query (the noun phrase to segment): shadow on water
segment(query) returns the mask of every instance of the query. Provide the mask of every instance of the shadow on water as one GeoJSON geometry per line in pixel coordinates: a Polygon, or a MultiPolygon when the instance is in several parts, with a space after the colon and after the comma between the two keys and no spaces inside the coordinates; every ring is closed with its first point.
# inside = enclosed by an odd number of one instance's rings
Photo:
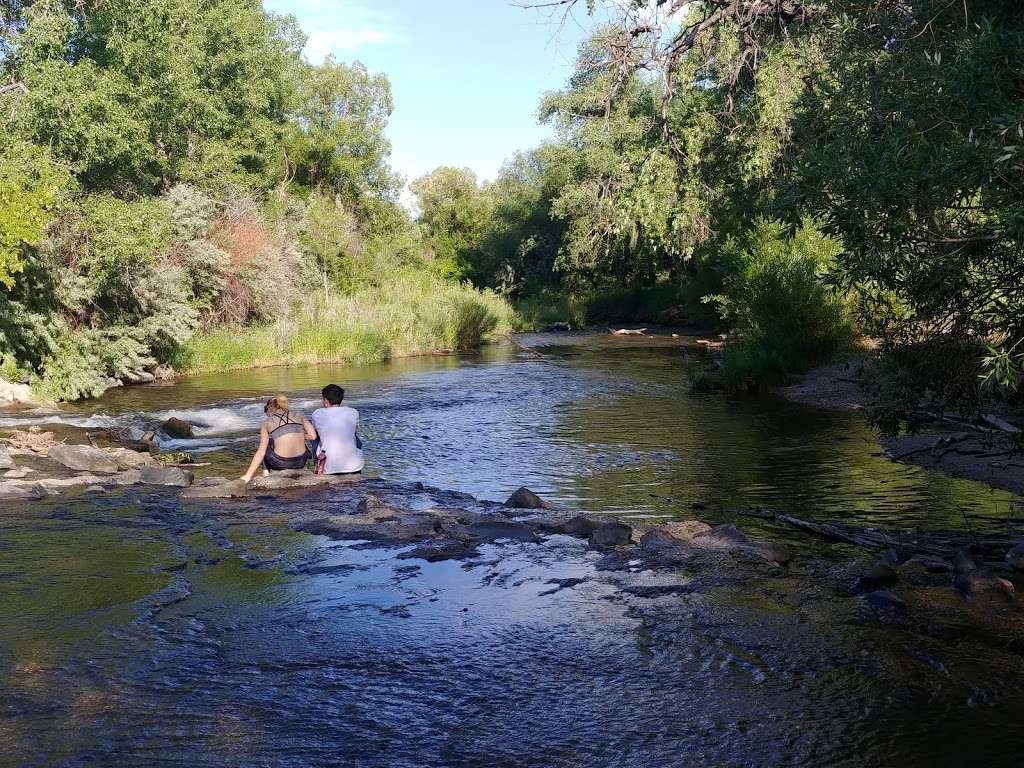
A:
{"type": "MultiPolygon", "coordinates": [[[[573,539],[485,548],[469,562],[429,563],[296,532],[288,526],[289,513],[348,509],[360,489],[338,489],[287,500],[183,503],[170,493],[134,488],[103,496],[69,496],[7,509],[0,515],[0,765],[548,766],[961,765],[1012,765],[1019,754],[1021,653],[959,637],[924,640],[865,617],[848,601],[804,607],[798,582],[765,576],[741,591],[722,589],[640,603],[624,600],[592,551],[573,539]],[[574,588],[552,589],[552,579],[582,580],[574,588]]],[[[694,501],[731,511],[760,504],[810,517],[943,526],[963,523],[963,512],[999,518],[1016,507],[1016,497],[884,460],[872,435],[854,415],[812,413],[774,400],[688,396],[679,344],[634,345],[570,338],[570,342],[538,339],[531,353],[498,348],[481,357],[420,359],[360,368],[278,369],[189,378],[169,386],[126,389],[59,414],[65,423],[138,428],[174,412],[200,424],[198,438],[180,446],[200,450],[213,475],[241,471],[265,395],[281,389],[307,409],[324,381],[339,380],[361,412],[372,474],[500,499],[522,483],[568,507],[662,517],[691,517],[694,501]]]]}

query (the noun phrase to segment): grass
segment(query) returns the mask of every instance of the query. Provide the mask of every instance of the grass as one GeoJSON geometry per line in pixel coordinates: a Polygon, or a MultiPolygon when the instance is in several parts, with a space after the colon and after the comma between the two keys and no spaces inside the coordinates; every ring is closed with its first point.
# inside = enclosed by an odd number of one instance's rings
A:
{"type": "Polygon", "coordinates": [[[481,345],[513,330],[514,313],[510,305],[497,295],[446,282],[424,273],[399,273],[386,285],[367,286],[351,295],[317,295],[309,297],[289,315],[267,325],[213,328],[197,335],[184,350],[178,366],[192,373],[285,365],[332,363],[366,364],[396,357],[478,350],[481,345]]]}

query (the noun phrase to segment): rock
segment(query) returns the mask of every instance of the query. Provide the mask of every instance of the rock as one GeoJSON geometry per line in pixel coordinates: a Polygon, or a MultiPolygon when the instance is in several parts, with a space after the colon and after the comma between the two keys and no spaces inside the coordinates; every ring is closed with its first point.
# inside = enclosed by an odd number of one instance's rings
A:
{"type": "Polygon", "coordinates": [[[0,470],[5,470],[12,469],[16,466],[10,455],[8,448],[5,446],[0,445],[0,470]]]}
{"type": "Polygon", "coordinates": [[[741,550],[751,552],[771,562],[779,564],[787,564],[791,559],[791,555],[786,547],[780,544],[755,541],[737,528],[733,523],[716,526],[693,536],[691,540],[692,545],[708,548],[741,550]]]}
{"type": "Polygon", "coordinates": [[[313,487],[324,484],[320,477],[312,473],[298,476],[291,476],[281,473],[274,473],[265,477],[256,477],[250,482],[250,487],[255,490],[284,490],[313,487]]]}
{"type": "Polygon", "coordinates": [[[156,437],[156,433],[152,430],[146,430],[140,438],[140,442],[148,444],[154,444],[156,437]]]}
{"type": "Polygon", "coordinates": [[[388,504],[378,497],[373,495],[367,495],[361,499],[357,506],[357,513],[377,519],[382,519],[395,518],[398,512],[395,508],[388,504]]]}
{"type": "Polygon", "coordinates": [[[194,438],[194,431],[192,425],[185,421],[176,417],[171,417],[162,423],[158,430],[170,438],[181,440],[194,438]]]}
{"type": "Polygon", "coordinates": [[[156,465],[147,465],[140,470],[140,482],[144,484],[178,487],[187,487],[191,485],[194,479],[193,472],[176,467],[164,467],[156,465]]]}
{"type": "Polygon", "coordinates": [[[148,441],[141,440],[137,441],[129,441],[122,444],[125,449],[139,453],[148,454],[152,456],[159,453],[159,445],[152,439],[148,441]]]}
{"type": "Polygon", "coordinates": [[[975,561],[973,553],[969,546],[956,553],[953,564],[953,569],[956,574],[963,574],[978,570],[978,566],[975,561]]]}
{"type": "Polygon", "coordinates": [[[106,489],[100,485],[93,485],[86,487],[83,491],[83,493],[93,494],[98,493],[106,493],[106,489]]]}
{"type": "Polygon", "coordinates": [[[1020,572],[1024,571],[1024,543],[1016,545],[1007,552],[1006,557],[1006,561],[1014,571],[1020,572]]]}
{"type": "Polygon", "coordinates": [[[547,509],[551,507],[534,493],[524,486],[515,491],[503,505],[507,507],[523,509],[547,509]]]}
{"type": "Polygon", "coordinates": [[[419,544],[411,550],[398,554],[397,559],[422,559],[428,562],[438,562],[446,560],[463,558],[476,555],[477,551],[471,544],[457,539],[440,539],[419,544]]]}
{"type": "Polygon", "coordinates": [[[703,535],[710,532],[713,529],[708,524],[695,520],[686,520],[666,523],[658,527],[677,540],[690,542],[697,536],[703,535]]]}
{"type": "Polygon", "coordinates": [[[658,552],[678,546],[681,542],[668,532],[660,528],[655,528],[641,536],[639,542],[639,546],[646,550],[658,552]]]}
{"type": "Polygon", "coordinates": [[[153,462],[152,456],[147,452],[143,453],[123,447],[109,448],[107,452],[116,462],[120,470],[137,469],[153,462]]]}
{"type": "Polygon", "coordinates": [[[888,548],[882,555],[881,560],[894,567],[900,566],[906,563],[913,557],[913,553],[902,547],[897,547],[888,548]]]}
{"type": "Polygon", "coordinates": [[[504,539],[529,542],[536,542],[540,540],[535,532],[526,524],[512,521],[498,520],[473,522],[459,529],[464,532],[472,538],[487,541],[503,540],[504,539]]]}
{"type": "Polygon", "coordinates": [[[589,538],[592,532],[600,525],[595,521],[581,515],[577,515],[566,522],[560,528],[561,532],[573,536],[580,538],[589,538]]]}
{"type": "Polygon", "coordinates": [[[906,602],[888,590],[875,590],[861,596],[862,601],[866,604],[870,606],[884,611],[896,613],[902,613],[906,611],[906,602]]]}
{"type": "Polygon", "coordinates": [[[32,469],[25,467],[15,469],[5,472],[3,476],[8,479],[21,479],[34,472],[32,469]]]}
{"type": "Polygon", "coordinates": [[[12,383],[0,378],[0,406],[20,405],[35,406],[39,405],[29,386],[24,384],[12,383]]]}
{"type": "Polygon", "coordinates": [[[124,383],[135,385],[150,383],[156,380],[154,374],[144,370],[129,373],[123,380],[124,383]]]}
{"type": "Polygon", "coordinates": [[[954,578],[954,586],[960,593],[969,598],[986,593],[1002,594],[1010,598],[1014,596],[1015,588],[1012,582],[996,576],[988,569],[976,569],[960,573],[954,578]]]}
{"type": "Polygon", "coordinates": [[[69,468],[79,471],[98,472],[112,474],[117,472],[119,468],[116,460],[105,452],[97,448],[85,445],[69,445],[60,444],[50,447],[48,454],[50,458],[69,468]]]}
{"type": "Polygon", "coordinates": [[[552,322],[545,329],[546,332],[567,332],[572,330],[572,324],[566,321],[552,322]]]}
{"type": "Polygon", "coordinates": [[[608,547],[625,545],[631,543],[633,528],[627,524],[617,521],[613,521],[599,524],[592,532],[589,539],[591,547],[608,547]]]}
{"type": "Polygon", "coordinates": [[[120,472],[112,477],[111,480],[115,485],[124,486],[137,484],[141,482],[141,471],[137,469],[133,469],[120,472]]]}
{"type": "Polygon", "coordinates": [[[160,364],[153,369],[152,373],[156,381],[167,381],[175,378],[176,375],[174,370],[171,366],[164,364],[160,364]]]}
{"type": "Polygon", "coordinates": [[[898,573],[886,562],[879,560],[872,564],[856,581],[853,589],[858,592],[871,592],[896,583],[899,578],[898,573]]]}
{"type": "Polygon", "coordinates": [[[230,481],[225,478],[206,478],[181,492],[180,499],[207,499],[244,497],[249,493],[246,484],[241,480],[230,481]]]}

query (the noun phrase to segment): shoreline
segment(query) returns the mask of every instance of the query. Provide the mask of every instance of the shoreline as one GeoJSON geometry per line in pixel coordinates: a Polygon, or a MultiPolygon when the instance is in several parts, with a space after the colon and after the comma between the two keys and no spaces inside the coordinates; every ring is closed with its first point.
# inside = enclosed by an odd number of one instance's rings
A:
{"type": "MultiPolygon", "coordinates": [[[[958,431],[936,423],[917,433],[878,438],[886,457],[893,462],[917,466],[958,478],[981,482],[991,487],[1024,496],[1024,455],[1013,453],[1004,434],[958,431]]],[[[857,358],[849,358],[817,366],[799,377],[796,382],[772,389],[773,394],[790,402],[818,410],[852,413],[865,409],[866,405],[857,385],[857,358]]]]}

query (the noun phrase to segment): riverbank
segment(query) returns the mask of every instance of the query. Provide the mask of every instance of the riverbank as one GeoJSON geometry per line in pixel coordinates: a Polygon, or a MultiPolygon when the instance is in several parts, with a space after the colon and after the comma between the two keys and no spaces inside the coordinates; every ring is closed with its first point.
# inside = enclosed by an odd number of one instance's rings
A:
{"type": "MultiPolygon", "coordinates": [[[[965,431],[938,420],[917,433],[885,437],[880,439],[885,455],[893,461],[922,467],[955,477],[981,482],[993,487],[1024,496],[1024,460],[1015,433],[983,428],[965,431]]],[[[794,383],[773,390],[775,394],[789,401],[815,409],[839,411],[858,411],[866,407],[866,400],[859,386],[859,369],[864,361],[859,358],[847,358],[815,367],[803,375],[794,383]]]]}

